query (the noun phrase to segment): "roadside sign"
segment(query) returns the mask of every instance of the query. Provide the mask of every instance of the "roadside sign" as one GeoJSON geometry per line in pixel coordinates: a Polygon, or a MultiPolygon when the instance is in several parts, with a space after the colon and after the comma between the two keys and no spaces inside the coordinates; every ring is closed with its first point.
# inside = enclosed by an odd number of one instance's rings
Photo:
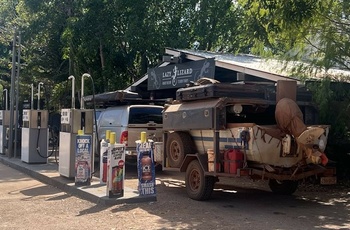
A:
{"type": "Polygon", "coordinates": [[[144,142],[138,141],[136,141],[137,145],[137,150],[138,158],[137,156],[138,176],[138,191],[140,196],[147,196],[152,195],[152,196],[156,195],[155,171],[154,159],[153,146],[153,141],[144,142]]]}
{"type": "Polygon", "coordinates": [[[125,168],[125,146],[122,144],[111,144],[110,148],[108,152],[108,163],[107,190],[107,194],[109,198],[114,198],[123,197],[124,195],[124,190],[125,168]]]}
{"type": "Polygon", "coordinates": [[[77,135],[76,138],[75,159],[75,185],[78,186],[87,186],[91,184],[91,170],[92,148],[92,136],[90,135],[77,135]]]}

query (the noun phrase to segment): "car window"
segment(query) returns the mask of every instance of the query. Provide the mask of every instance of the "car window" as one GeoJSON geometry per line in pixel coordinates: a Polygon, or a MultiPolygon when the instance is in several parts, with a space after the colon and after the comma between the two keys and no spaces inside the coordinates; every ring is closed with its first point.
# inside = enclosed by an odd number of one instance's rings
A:
{"type": "Polygon", "coordinates": [[[120,108],[116,109],[112,108],[102,112],[99,118],[98,124],[102,127],[107,126],[116,126],[121,124],[121,120],[123,112],[122,108],[120,108]]]}
{"type": "Polygon", "coordinates": [[[154,123],[158,124],[162,124],[162,114],[163,108],[149,107],[131,107],[129,113],[129,124],[145,124],[153,121],[154,123]]]}

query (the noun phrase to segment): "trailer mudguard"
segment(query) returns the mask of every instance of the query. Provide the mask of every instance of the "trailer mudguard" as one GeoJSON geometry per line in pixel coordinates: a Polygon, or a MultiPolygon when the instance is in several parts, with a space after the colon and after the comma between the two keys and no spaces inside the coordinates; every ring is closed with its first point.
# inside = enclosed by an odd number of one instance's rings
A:
{"type": "Polygon", "coordinates": [[[186,170],[190,162],[196,159],[198,159],[199,162],[204,172],[207,172],[208,170],[208,156],[205,154],[201,154],[195,153],[197,154],[187,154],[185,157],[184,161],[183,161],[181,166],[180,167],[180,172],[186,172],[186,170]]]}

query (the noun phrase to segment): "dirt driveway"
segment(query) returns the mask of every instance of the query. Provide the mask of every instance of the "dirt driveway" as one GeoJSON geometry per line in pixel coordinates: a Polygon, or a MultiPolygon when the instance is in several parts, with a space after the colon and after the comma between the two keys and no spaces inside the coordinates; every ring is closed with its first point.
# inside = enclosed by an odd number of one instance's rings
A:
{"type": "Polygon", "coordinates": [[[350,193],[344,188],[332,188],[303,186],[294,196],[279,196],[272,194],[264,183],[241,180],[229,186],[217,186],[210,201],[200,202],[192,200],[187,197],[181,175],[173,172],[164,172],[157,175],[157,202],[130,204],[123,204],[110,207],[94,204],[67,194],[53,187],[41,183],[11,168],[0,163],[0,229],[77,229],[81,228],[90,229],[248,229],[252,230],[279,229],[350,229],[350,193]]]}

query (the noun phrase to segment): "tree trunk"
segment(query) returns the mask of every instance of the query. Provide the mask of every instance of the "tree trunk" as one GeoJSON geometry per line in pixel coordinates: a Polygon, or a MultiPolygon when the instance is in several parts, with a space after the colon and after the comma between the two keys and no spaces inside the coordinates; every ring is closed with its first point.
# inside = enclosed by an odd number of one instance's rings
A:
{"type": "Polygon", "coordinates": [[[101,40],[100,39],[100,44],[99,49],[101,64],[102,73],[102,77],[104,84],[101,84],[101,90],[104,92],[109,89],[108,85],[108,81],[107,77],[105,73],[105,62],[103,50],[103,45],[101,40]]]}

